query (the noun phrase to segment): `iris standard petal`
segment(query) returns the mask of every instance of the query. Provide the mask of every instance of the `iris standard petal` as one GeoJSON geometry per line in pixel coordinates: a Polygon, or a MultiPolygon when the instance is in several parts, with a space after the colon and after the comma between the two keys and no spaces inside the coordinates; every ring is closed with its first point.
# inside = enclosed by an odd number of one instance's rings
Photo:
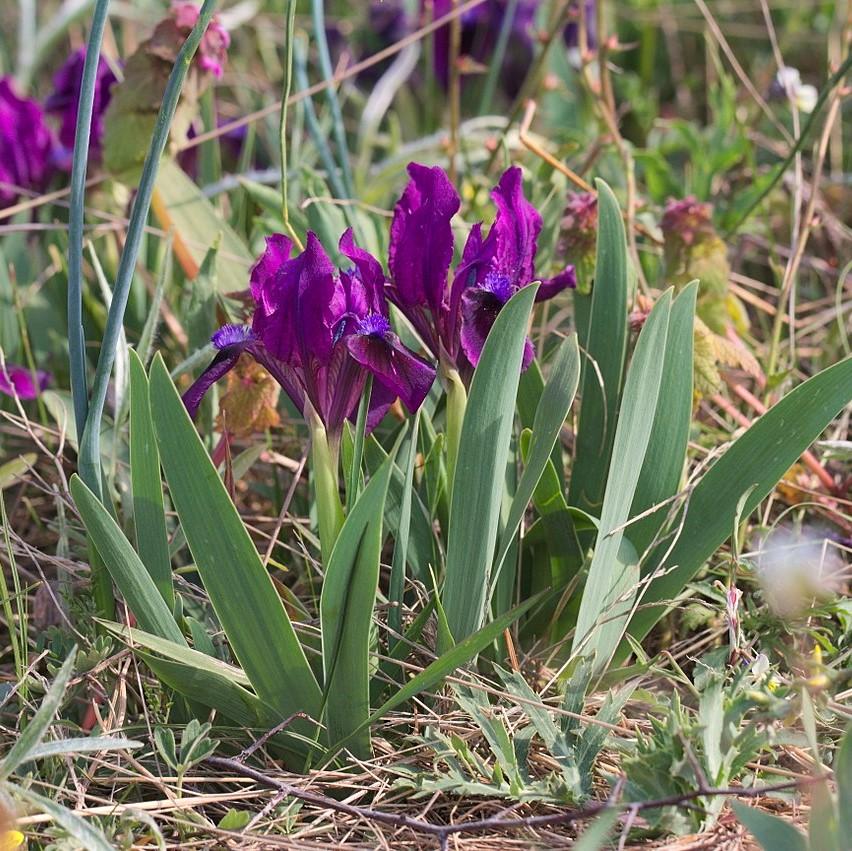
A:
{"type": "Polygon", "coordinates": [[[396,205],[390,231],[389,266],[396,298],[401,307],[429,307],[435,317],[440,313],[447,289],[447,277],[453,254],[453,237],[451,221],[460,206],[460,198],[443,169],[410,162],[408,170],[411,179],[396,205]]]}
{"type": "Polygon", "coordinates": [[[498,211],[491,231],[496,232],[495,267],[508,276],[517,287],[524,286],[535,279],[535,258],[537,247],[537,239],[542,227],[542,218],[535,208],[524,196],[522,173],[520,167],[512,167],[506,170],[491,194],[498,211]]]}

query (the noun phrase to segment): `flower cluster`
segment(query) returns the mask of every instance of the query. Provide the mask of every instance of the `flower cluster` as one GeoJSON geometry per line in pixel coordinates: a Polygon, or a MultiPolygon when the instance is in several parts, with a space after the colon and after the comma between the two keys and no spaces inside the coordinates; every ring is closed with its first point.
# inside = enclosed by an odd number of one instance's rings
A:
{"type": "MultiPolygon", "coordinates": [[[[222,77],[228,49],[230,45],[230,35],[215,15],[206,30],[199,46],[196,61],[200,70],[204,72],[208,72],[218,79],[222,77]]],[[[171,9],[171,17],[183,40],[187,37],[197,22],[201,9],[194,3],[187,0],[180,0],[173,3],[171,9]]]]}
{"type": "MultiPolygon", "coordinates": [[[[248,353],[272,375],[307,419],[318,416],[333,444],[338,440],[346,417],[351,417],[365,386],[367,372],[373,375],[369,425],[377,423],[397,397],[413,412],[423,402],[436,376],[436,367],[403,345],[390,325],[388,301],[394,303],[409,321],[431,355],[447,370],[467,371],[478,363],[484,342],[500,310],[518,289],[536,280],[535,258],[542,217],[523,196],[520,168],[507,169],[492,194],[498,214],[485,237],[480,223],[471,228],[459,263],[450,275],[455,246],[451,221],[460,206],[459,197],[443,169],[413,163],[409,165],[410,180],[396,207],[390,231],[389,280],[377,259],[356,245],[350,229],[344,233],[338,249],[353,265],[336,271],[315,234],[309,232],[305,251],[291,258],[292,242],[280,233],[267,238],[265,251],[251,271],[250,288],[255,307],[250,326],[225,325],[212,338],[218,355],[183,397],[193,415],[209,387],[233,368],[243,353],[248,353]]],[[[540,285],[538,300],[549,298],[575,282],[572,266],[540,285]]],[[[533,358],[532,344],[527,340],[524,367],[533,358]]]]}
{"type": "Polygon", "coordinates": [[[422,403],[435,377],[435,368],[404,346],[390,327],[382,267],[372,255],[356,245],[350,229],[340,239],[339,250],[353,265],[347,270],[336,270],[316,235],[309,231],[305,250],[291,259],[292,242],[280,233],[266,239],[266,249],[251,271],[250,288],[255,307],[251,326],[225,325],[212,337],[219,354],[183,398],[192,415],[209,387],[235,366],[242,353],[248,353],[272,375],[307,419],[318,416],[332,442],[339,440],[343,423],[357,405],[370,372],[376,381],[371,395],[370,421],[375,424],[398,396],[412,412],[422,403]]]}
{"type": "MultiPolygon", "coordinates": [[[[55,164],[63,170],[70,171],[77,124],[77,114],[81,91],[86,49],[81,48],[70,55],[53,78],[54,89],[44,103],[44,110],[59,120],[58,142],[53,154],[55,164]]],[[[90,159],[97,162],[100,158],[104,127],[104,115],[110,101],[112,88],[117,81],[115,75],[106,60],[100,55],[97,66],[89,149],[90,159]]]]}
{"type": "MultiPolygon", "coordinates": [[[[542,227],[541,215],[524,196],[521,168],[509,167],[491,193],[498,213],[486,236],[481,222],[471,228],[448,288],[447,281],[455,248],[451,220],[460,207],[460,198],[442,169],[411,163],[408,168],[410,180],[395,209],[391,226],[389,298],[401,309],[434,357],[461,371],[477,365],[486,338],[501,308],[520,287],[541,280],[537,301],[548,300],[563,289],[576,286],[575,269],[570,265],[553,278],[543,280],[534,272],[538,236],[542,227]]],[[[527,366],[534,352],[528,340],[523,363],[527,366]]]]}
{"type": "Polygon", "coordinates": [[[45,121],[44,112],[36,101],[20,97],[15,91],[9,78],[0,78],[0,209],[15,204],[22,189],[40,191],[45,187],[51,175],[51,154],[53,146],[53,136],[45,121]]]}

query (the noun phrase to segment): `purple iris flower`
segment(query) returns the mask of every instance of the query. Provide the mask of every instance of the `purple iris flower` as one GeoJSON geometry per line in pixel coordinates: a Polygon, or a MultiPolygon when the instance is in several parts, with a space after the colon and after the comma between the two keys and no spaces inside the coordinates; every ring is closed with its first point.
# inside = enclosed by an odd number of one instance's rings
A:
{"type": "Polygon", "coordinates": [[[250,287],[255,306],[251,327],[227,325],[217,331],[212,340],[219,354],[183,397],[190,414],[194,415],[207,389],[236,365],[240,356],[245,352],[261,364],[279,383],[308,420],[314,411],[326,428],[330,441],[336,445],[345,419],[354,413],[370,372],[374,377],[368,425],[375,426],[397,397],[413,412],[420,406],[434,381],[436,369],[403,345],[390,326],[384,290],[385,278],[379,261],[355,244],[350,228],[342,236],[338,249],[353,265],[347,270],[336,270],[316,235],[309,231],[305,251],[291,259],[292,242],[280,233],[267,238],[265,251],[251,270],[250,287]]]}
{"type": "MultiPolygon", "coordinates": [[[[536,301],[544,301],[577,284],[574,267],[568,266],[554,278],[543,280],[535,272],[537,241],[543,224],[540,214],[524,196],[521,168],[508,168],[491,194],[498,211],[487,235],[483,237],[481,222],[472,226],[448,290],[447,281],[453,254],[451,219],[460,206],[459,198],[443,169],[411,163],[408,168],[410,181],[395,209],[391,229],[389,298],[401,309],[433,355],[457,370],[477,365],[486,339],[501,309],[520,288],[535,281],[541,281],[536,301]]],[[[527,339],[523,364],[526,369],[533,356],[532,343],[527,339]]]]}
{"type": "Polygon", "coordinates": [[[48,372],[37,370],[34,376],[32,371],[25,367],[6,363],[5,366],[0,366],[0,393],[11,396],[16,396],[22,400],[32,400],[38,397],[48,386],[52,378],[48,372]]]}
{"type": "Polygon", "coordinates": [[[0,78],[0,209],[13,205],[17,201],[19,193],[18,188],[39,191],[43,190],[51,174],[51,154],[54,142],[51,132],[45,122],[43,109],[36,101],[19,97],[14,90],[9,77],[0,78]]]}
{"type": "MultiPolygon", "coordinates": [[[[86,49],[82,48],[72,53],[54,76],[54,89],[44,103],[45,111],[58,117],[60,121],[57,149],[54,153],[56,166],[68,172],[71,168],[77,121],[77,113],[80,96],[86,49]]],[[[111,89],[117,78],[102,55],[98,60],[92,118],[89,153],[92,160],[99,161],[104,128],[104,116],[111,98],[111,89]]]]}

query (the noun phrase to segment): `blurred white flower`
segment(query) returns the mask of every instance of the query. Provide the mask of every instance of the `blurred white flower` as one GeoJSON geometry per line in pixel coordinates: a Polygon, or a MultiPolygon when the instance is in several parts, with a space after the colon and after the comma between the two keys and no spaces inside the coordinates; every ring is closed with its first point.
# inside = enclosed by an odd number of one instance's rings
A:
{"type": "Polygon", "coordinates": [[[810,605],[813,598],[841,591],[847,566],[843,556],[834,542],[818,530],[805,528],[796,530],[788,527],[777,527],[766,536],[756,542],[755,552],[749,554],[756,565],[757,575],[769,604],[778,615],[787,616],[794,615],[810,605]]]}
{"type": "Polygon", "coordinates": [[[779,69],[773,82],[771,94],[778,96],[785,95],[795,106],[800,112],[811,113],[815,107],[818,97],[818,90],[812,85],[802,83],[800,72],[796,68],[784,66],[779,69]]]}

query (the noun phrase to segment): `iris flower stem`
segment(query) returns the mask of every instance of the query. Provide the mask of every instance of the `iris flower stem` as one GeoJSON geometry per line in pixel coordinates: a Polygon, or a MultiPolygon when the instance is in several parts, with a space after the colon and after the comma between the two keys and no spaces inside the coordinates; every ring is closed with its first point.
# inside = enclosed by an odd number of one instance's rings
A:
{"type": "Polygon", "coordinates": [[[81,477],[93,492],[103,497],[100,452],[100,432],[110,376],[115,360],[131,285],[149,211],[160,161],[166,146],[170,127],[180,96],[182,85],[203,35],[215,11],[216,0],[205,0],[196,23],[181,49],[171,73],[157,119],[151,144],[146,156],[127,231],[125,245],[121,257],[95,375],[93,391],[85,426],[82,434],[78,465],[81,477]]]}
{"type": "Polygon", "coordinates": [[[367,416],[372,391],[373,375],[368,373],[364,389],[358,410],[354,438],[354,445],[347,497],[347,511],[351,510],[357,500],[360,483],[360,477],[363,455],[367,416]]]}
{"type": "Polygon", "coordinates": [[[454,476],[467,401],[466,389],[457,370],[452,368],[442,368],[441,374],[447,395],[446,411],[447,429],[447,477],[448,503],[451,499],[454,476]]]}
{"type": "Polygon", "coordinates": [[[330,443],[327,432],[315,411],[309,410],[306,414],[311,440],[311,459],[313,469],[321,553],[323,564],[327,565],[344,520],[343,509],[340,497],[338,477],[338,450],[330,443]]]}

